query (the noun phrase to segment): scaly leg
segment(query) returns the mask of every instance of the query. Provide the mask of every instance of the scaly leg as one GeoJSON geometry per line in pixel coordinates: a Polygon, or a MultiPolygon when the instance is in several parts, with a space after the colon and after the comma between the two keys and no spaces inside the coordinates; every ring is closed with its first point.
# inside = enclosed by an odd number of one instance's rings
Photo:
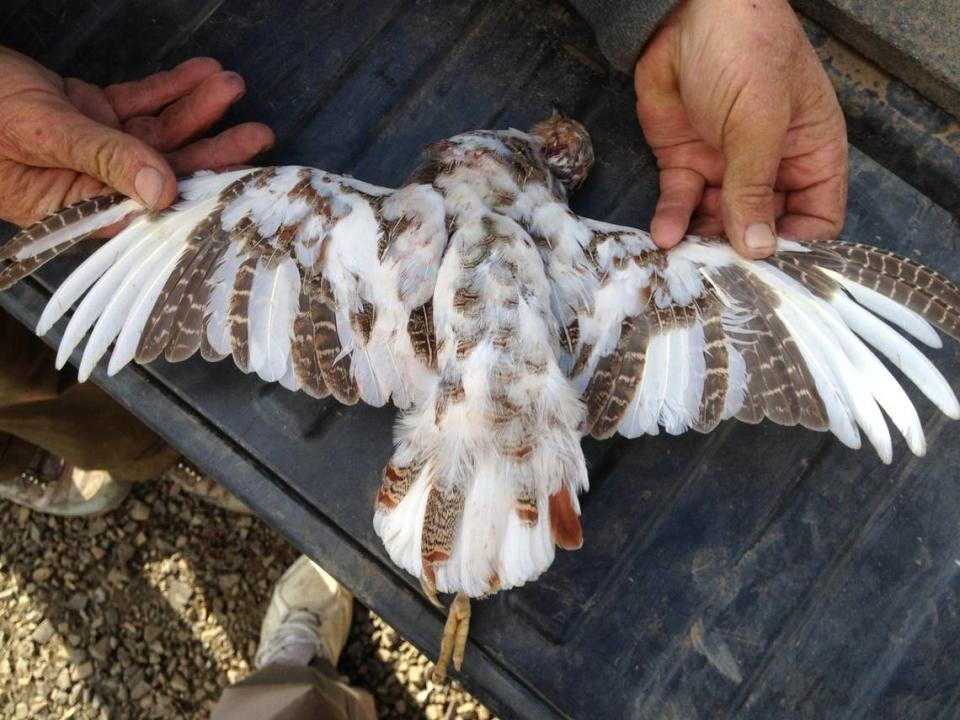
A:
{"type": "Polygon", "coordinates": [[[443,634],[440,653],[433,675],[432,680],[435,684],[443,683],[446,678],[447,669],[452,656],[454,668],[459,671],[462,665],[469,631],[470,614],[471,614],[469,597],[461,591],[456,596],[450,607],[443,634]]]}

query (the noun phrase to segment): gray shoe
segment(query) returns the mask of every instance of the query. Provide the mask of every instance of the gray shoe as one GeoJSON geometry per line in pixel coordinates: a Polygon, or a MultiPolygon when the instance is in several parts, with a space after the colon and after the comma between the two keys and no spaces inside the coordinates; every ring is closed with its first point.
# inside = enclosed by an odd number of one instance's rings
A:
{"type": "Polygon", "coordinates": [[[258,668],[276,664],[307,665],[313,658],[327,658],[335,667],[346,641],[351,623],[353,599],[351,594],[336,580],[305,556],[301,556],[288,568],[275,587],[262,624],[260,641],[255,661],[258,668]]]}

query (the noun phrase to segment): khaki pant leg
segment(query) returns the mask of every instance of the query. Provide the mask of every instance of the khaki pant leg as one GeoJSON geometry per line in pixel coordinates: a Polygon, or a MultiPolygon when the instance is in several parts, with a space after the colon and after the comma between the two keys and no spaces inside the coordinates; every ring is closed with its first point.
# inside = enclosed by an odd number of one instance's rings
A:
{"type": "Polygon", "coordinates": [[[211,720],[377,720],[372,697],[367,692],[355,689],[335,679],[331,669],[327,672],[308,666],[269,666],[253,673],[242,681],[226,688],[210,716],[211,720]]]}
{"type": "Polygon", "coordinates": [[[123,480],[153,480],[178,459],[178,453],[95,385],[89,383],[77,384],[55,369],[53,352],[14,319],[0,312],[0,433],[12,435],[62,458],[68,463],[84,469],[103,469],[123,480]]]}

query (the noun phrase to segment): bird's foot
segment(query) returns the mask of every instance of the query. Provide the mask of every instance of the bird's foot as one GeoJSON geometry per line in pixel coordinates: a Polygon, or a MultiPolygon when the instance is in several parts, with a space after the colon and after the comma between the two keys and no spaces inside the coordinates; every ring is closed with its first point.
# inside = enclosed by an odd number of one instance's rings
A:
{"type": "Polygon", "coordinates": [[[462,665],[468,636],[471,610],[469,597],[461,591],[456,596],[450,607],[442,638],[440,654],[432,676],[432,681],[436,684],[442,684],[445,680],[449,663],[452,659],[454,668],[459,671],[462,665]]]}

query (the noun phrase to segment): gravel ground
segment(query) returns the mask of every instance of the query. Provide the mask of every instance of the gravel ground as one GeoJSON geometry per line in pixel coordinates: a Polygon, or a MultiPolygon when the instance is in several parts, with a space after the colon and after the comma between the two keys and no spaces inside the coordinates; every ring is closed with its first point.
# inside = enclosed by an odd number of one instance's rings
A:
{"type": "MultiPolygon", "coordinates": [[[[182,491],[177,485],[156,483],[136,486],[127,501],[111,514],[97,518],[63,519],[40,515],[0,501],[0,718],[206,718],[224,686],[250,673],[262,615],[275,582],[298,553],[257,518],[226,513],[182,491]]],[[[374,614],[357,603],[354,624],[339,668],[353,683],[374,693],[381,718],[491,718],[490,713],[454,683],[440,688],[427,681],[433,665],[374,614]]]]}

